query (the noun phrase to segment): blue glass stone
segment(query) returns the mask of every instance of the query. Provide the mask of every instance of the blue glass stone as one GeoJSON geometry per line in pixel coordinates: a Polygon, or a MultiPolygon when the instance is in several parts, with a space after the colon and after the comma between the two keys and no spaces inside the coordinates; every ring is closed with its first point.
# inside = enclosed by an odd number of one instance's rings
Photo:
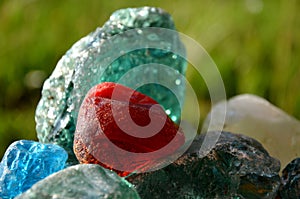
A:
{"type": "Polygon", "coordinates": [[[65,150],[57,145],[51,144],[44,144],[32,141],[24,140],[13,142],[6,151],[2,160],[0,164],[0,198],[3,199],[13,198],[18,195],[30,188],[35,183],[51,174],[56,172],[64,168],[68,156],[65,150]]]}

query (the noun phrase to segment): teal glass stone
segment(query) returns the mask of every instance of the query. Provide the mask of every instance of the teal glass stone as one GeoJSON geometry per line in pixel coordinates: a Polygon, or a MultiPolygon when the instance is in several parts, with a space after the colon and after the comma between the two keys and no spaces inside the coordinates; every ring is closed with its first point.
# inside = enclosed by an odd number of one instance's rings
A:
{"type": "Polygon", "coordinates": [[[179,38],[178,34],[170,31],[176,29],[170,15],[164,11],[158,8],[147,7],[133,8],[119,10],[112,14],[110,18],[104,25],[80,40],[71,47],[58,63],[52,74],[45,82],[43,87],[41,99],[37,107],[35,119],[37,124],[36,128],[39,140],[44,143],[55,143],[63,147],[68,152],[69,156],[68,164],[78,163],[72,150],[73,146],[73,140],[78,113],[81,103],[89,89],[95,85],[104,82],[118,82],[124,85],[138,90],[138,91],[151,97],[163,106],[166,112],[174,122],[180,123],[181,108],[179,107],[183,104],[185,87],[183,76],[186,70],[185,49],[179,38]]]}
{"type": "Polygon", "coordinates": [[[124,179],[118,176],[117,174],[98,165],[92,164],[82,164],[78,165],[72,166],[63,170],[52,175],[37,183],[30,189],[21,195],[16,198],[21,199],[47,199],[51,198],[68,199],[78,198],[83,199],[99,199],[103,198],[112,199],[138,199],[140,198],[135,189],[131,184],[124,179]]]}
{"type": "Polygon", "coordinates": [[[48,176],[49,175],[58,171],[64,168],[67,158],[67,154],[64,149],[57,145],[51,144],[44,144],[32,141],[25,140],[21,140],[15,142],[11,144],[5,153],[3,158],[0,164],[0,198],[4,199],[13,198],[17,195],[29,189],[32,185],[48,176]]]}

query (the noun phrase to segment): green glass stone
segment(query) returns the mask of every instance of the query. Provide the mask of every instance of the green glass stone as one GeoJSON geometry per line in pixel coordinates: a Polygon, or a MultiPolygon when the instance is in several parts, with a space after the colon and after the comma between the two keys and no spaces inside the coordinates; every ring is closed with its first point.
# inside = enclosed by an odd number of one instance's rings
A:
{"type": "MultiPolygon", "coordinates": [[[[153,198],[197,198],[201,199],[212,198],[258,198],[275,198],[280,182],[280,178],[278,174],[280,167],[279,161],[269,156],[268,152],[264,149],[260,143],[253,139],[246,136],[233,134],[226,132],[222,132],[218,141],[211,151],[205,151],[199,152],[205,136],[202,134],[195,140],[187,152],[175,162],[168,166],[162,169],[148,173],[138,174],[134,174],[126,179],[135,186],[142,199],[153,198]]],[[[206,140],[215,137],[217,132],[208,132],[206,140]]]]}
{"type": "Polygon", "coordinates": [[[72,150],[73,144],[73,136],[75,129],[78,111],[82,101],[89,89],[95,85],[104,82],[118,82],[132,88],[138,86],[138,91],[151,97],[163,106],[166,112],[174,122],[179,122],[181,113],[180,107],[183,103],[185,86],[182,76],[186,71],[185,51],[184,47],[179,38],[178,34],[171,33],[166,30],[174,30],[174,24],[170,15],[161,9],[148,7],[134,8],[124,9],[116,11],[104,25],[80,40],[64,55],[58,63],[51,76],[45,81],[42,92],[42,97],[36,109],[36,128],[39,140],[45,143],[55,143],[65,148],[69,155],[68,164],[75,164],[77,161],[72,150]],[[169,70],[165,71],[161,65],[168,66],[169,70]],[[159,85],[159,81],[164,81],[164,85],[159,85]],[[177,92],[176,97],[173,93],[174,89],[177,92]],[[151,83],[147,82],[150,77],[151,83]],[[157,26],[159,29],[152,28],[157,26]],[[146,85],[139,85],[143,83],[146,85]]]}
{"type": "Polygon", "coordinates": [[[70,198],[93,199],[105,198],[116,199],[138,199],[140,198],[133,186],[128,182],[113,172],[109,170],[105,169],[98,165],[92,164],[82,164],[69,167],[48,177],[32,186],[29,190],[28,190],[16,198],[23,199],[42,199],[55,198],[72,199],[70,198]]]}

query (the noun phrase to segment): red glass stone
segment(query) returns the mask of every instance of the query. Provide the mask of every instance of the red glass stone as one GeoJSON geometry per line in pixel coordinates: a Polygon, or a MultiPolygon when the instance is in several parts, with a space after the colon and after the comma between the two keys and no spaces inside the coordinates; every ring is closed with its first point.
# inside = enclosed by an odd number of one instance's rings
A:
{"type": "Polygon", "coordinates": [[[115,171],[121,176],[125,176],[136,171],[142,172],[157,166],[157,164],[176,152],[184,144],[185,140],[184,135],[177,125],[167,116],[163,109],[156,101],[145,95],[119,84],[109,82],[105,82],[93,87],[86,96],[81,106],[78,117],[74,141],[74,151],[77,158],[81,163],[93,163],[98,164],[115,171]]]}

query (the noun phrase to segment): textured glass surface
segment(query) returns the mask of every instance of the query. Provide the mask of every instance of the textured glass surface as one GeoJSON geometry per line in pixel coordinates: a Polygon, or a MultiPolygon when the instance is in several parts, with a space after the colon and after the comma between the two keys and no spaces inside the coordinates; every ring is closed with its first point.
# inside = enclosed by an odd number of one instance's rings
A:
{"type": "Polygon", "coordinates": [[[25,140],[20,140],[22,141],[17,141],[10,145],[5,154],[0,164],[0,198],[12,198],[30,188],[35,183],[51,174],[60,170],[64,168],[67,158],[67,154],[64,149],[57,145],[51,144],[42,144],[37,142],[25,140]]]}
{"type": "MultiPolygon", "coordinates": [[[[201,199],[212,198],[275,198],[280,184],[280,178],[278,174],[280,168],[280,164],[278,160],[271,157],[259,142],[246,136],[233,134],[228,132],[222,132],[218,141],[211,151],[207,151],[203,154],[199,154],[199,150],[203,142],[204,134],[202,134],[195,140],[186,154],[170,165],[162,169],[149,173],[135,174],[127,178],[136,188],[141,197],[145,199],[160,198],[197,198],[201,199]]],[[[209,132],[205,139],[209,139],[215,132],[209,132]]]]}
{"type": "Polygon", "coordinates": [[[186,69],[186,61],[181,57],[185,54],[185,50],[177,35],[168,36],[163,30],[149,31],[145,31],[141,28],[154,27],[158,27],[166,29],[174,29],[174,24],[169,14],[158,8],[142,7],[144,8],[124,9],[116,11],[103,26],[77,42],[61,59],[58,63],[51,76],[45,81],[42,92],[42,97],[36,109],[36,128],[38,133],[38,137],[41,142],[47,142],[56,143],[65,148],[69,155],[69,164],[77,162],[72,150],[74,134],[78,111],[81,103],[88,90],[98,83],[111,81],[116,82],[127,72],[131,69],[146,64],[156,64],[165,65],[173,69],[173,72],[162,73],[154,68],[145,67],[142,71],[143,75],[139,72],[131,73],[121,83],[129,87],[134,83],[145,82],[148,77],[150,77],[157,82],[161,80],[166,80],[167,85],[163,86],[156,84],[148,84],[139,88],[138,91],[150,96],[163,106],[167,113],[173,121],[179,122],[181,113],[180,106],[183,103],[185,86],[181,78],[181,74],[184,74],[186,69]],[[177,90],[179,94],[177,99],[172,92],[165,87],[177,90]],[[180,56],[172,52],[180,52],[180,56]],[[159,45],[159,49],[153,48],[159,45]],[[132,49],[132,45],[137,47],[132,49]],[[142,36],[143,39],[137,39],[142,36]]]}
{"type": "Polygon", "coordinates": [[[176,159],[182,154],[177,154],[180,148],[185,142],[185,138],[184,134],[173,121],[169,118],[161,107],[157,102],[147,96],[122,85],[110,82],[106,82],[97,85],[89,91],[80,108],[74,138],[74,151],[77,158],[81,163],[94,163],[115,171],[121,176],[125,176],[133,172],[145,172],[151,169],[165,166],[169,162],[176,159]],[[160,150],[163,148],[167,148],[167,150],[160,150]],[[118,116],[114,117],[115,112],[118,116]],[[134,93],[129,96],[128,93],[134,93]],[[128,105],[127,99],[130,103],[128,105]]]}
{"type": "Polygon", "coordinates": [[[103,198],[112,199],[138,199],[140,198],[133,186],[125,180],[113,172],[103,168],[101,166],[93,164],[83,164],[79,165],[75,165],[56,173],[37,183],[29,190],[16,198],[23,199],[47,199],[51,198],[68,199],[78,198],[83,199],[99,199],[103,198]]]}

